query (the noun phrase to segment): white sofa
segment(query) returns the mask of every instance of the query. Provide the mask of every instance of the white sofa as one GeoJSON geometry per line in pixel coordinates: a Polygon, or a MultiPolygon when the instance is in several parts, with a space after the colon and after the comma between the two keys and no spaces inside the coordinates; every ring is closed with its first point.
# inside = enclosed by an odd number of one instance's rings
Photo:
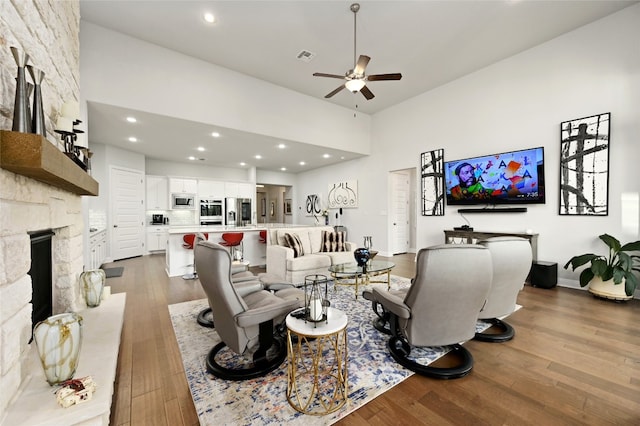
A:
{"type": "Polygon", "coordinates": [[[273,228],[268,231],[266,254],[267,265],[266,269],[267,273],[272,279],[281,280],[298,285],[303,284],[307,275],[318,274],[329,276],[328,268],[332,265],[355,262],[353,253],[356,248],[355,243],[345,242],[345,251],[335,252],[321,252],[323,231],[334,232],[333,226],[311,226],[304,227],[273,228]],[[298,257],[294,257],[294,249],[285,246],[285,233],[298,236],[302,245],[304,254],[298,257]]]}

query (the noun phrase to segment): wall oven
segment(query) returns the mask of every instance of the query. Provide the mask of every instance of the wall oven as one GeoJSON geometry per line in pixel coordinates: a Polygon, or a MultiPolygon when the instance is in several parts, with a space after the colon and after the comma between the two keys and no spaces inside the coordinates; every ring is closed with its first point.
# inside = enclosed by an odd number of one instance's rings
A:
{"type": "Polygon", "coordinates": [[[194,199],[195,195],[193,194],[175,193],[171,195],[172,201],[172,209],[191,209],[191,210],[195,209],[194,199]]]}
{"type": "Polygon", "coordinates": [[[220,199],[201,199],[200,202],[200,225],[222,225],[223,221],[223,201],[220,199]]]}

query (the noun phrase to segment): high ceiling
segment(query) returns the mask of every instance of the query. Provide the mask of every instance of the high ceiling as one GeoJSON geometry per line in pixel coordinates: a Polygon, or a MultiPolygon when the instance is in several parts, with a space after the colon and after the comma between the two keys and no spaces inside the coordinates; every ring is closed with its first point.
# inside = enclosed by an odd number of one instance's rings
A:
{"type": "MultiPolygon", "coordinates": [[[[351,1],[118,1],[81,0],[81,19],[319,99],[339,86],[342,80],[311,76],[316,72],[342,75],[354,66],[354,15],[349,9],[351,1]],[[314,53],[309,63],[296,58],[302,50],[314,53]],[[213,13],[217,21],[212,24],[206,23],[202,17],[205,12],[213,13]]],[[[365,113],[372,114],[601,18],[637,2],[606,0],[540,1],[536,0],[468,1],[373,1],[364,0],[357,15],[357,55],[366,54],[372,58],[366,70],[368,75],[401,72],[403,76],[401,81],[378,81],[366,83],[376,97],[368,101],[360,94],[343,90],[326,101],[365,113]]],[[[256,149],[266,142],[274,146],[282,142],[261,136],[229,131],[225,136],[233,148],[214,161],[206,155],[176,150],[174,135],[178,132],[201,131],[203,124],[89,103],[90,141],[118,145],[154,158],[184,162],[191,155],[202,159],[201,164],[234,167],[242,160],[260,169],[277,170],[285,166],[289,172],[296,172],[354,158],[352,154],[286,141],[287,147],[258,163],[242,156],[260,154],[256,149]],[[132,133],[122,115],[146,116],[144,122],[154,123],[147,128],[140,123],[136,130],[140,139],[154,140],[153,152],[146,152],[144,144],[132,144],[125,139],[132,133]],[[321,154],[330,154],[330,159],[320,159],[321,154]]],[[[194,139],[192,151],[200,143],[194,139]]]]}

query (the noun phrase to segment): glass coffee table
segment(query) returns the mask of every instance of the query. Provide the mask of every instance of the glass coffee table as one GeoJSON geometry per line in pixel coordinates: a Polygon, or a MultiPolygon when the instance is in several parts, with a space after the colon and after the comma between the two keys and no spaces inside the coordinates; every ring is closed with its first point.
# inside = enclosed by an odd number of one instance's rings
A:
{"type": "Polygon", "coordinates": [[[373,283],[386,283],[389,290],[390,286],[390,273],[395,264],[392,262],[380,260],[370,260],[367,264],[365,268],[358,266],[355,262],[351,263],[339,264],[330,266],[329,269],[335,285],[349,285],[355,287],[355,297],[358,298],[358,287],[362,285],[367,285],[373,283]],[[371,278],[386,275],[386,281],[382,279],[374,280],[371,278]]]}

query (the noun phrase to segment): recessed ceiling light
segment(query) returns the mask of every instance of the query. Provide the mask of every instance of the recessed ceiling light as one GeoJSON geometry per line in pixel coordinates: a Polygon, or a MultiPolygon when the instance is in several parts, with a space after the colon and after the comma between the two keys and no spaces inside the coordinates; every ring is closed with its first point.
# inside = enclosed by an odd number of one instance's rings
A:
{"type": "Polygon", "coordinates": [[[201,146],[200,146],[196,148],[198,149],[197,150],[201,152],[205,151],[205,148],[201,146]]]}
{"type": "Polygon", "coordinates": [[[137,119],[135,117],[129,116],[127,118],[126,116],[126,121],[130,122],[128,123],[133,123],[137,122],[137,119]]]}
{"type": "Polygon", "coordinates": [[[196,160],[196,157],[192,156],[189,156],[188,159],[193,161],[196,160]]]}
{"type": "Polygon", "coordinates": [[[131,142],[135,142],[134,143],[138,141],[139,140],[135,137],[130,137],[127,139],[131,142]]]}
{"type": "Polygon", "coordinates": [[[328,154],[323,154],[323,158],[330,158],[330,155],[328,154]]]}
{"type": "Polygon", "coordinates": [[[255,155],[256,160],[257,159],[261,159],[263,157],[260,155],[255,155]]]}
{"type": "Polygon", "coordinates": [[[286,167],[281,167],[280,170],[282,171],[286,171],[287,170],[286,167]]]}
{"type": "Polygon", "coordinates": [[[279,150],[280,149],[283,149],[287,146],[285,144],[281,143],[278,145],[279,150]]]}
{"type": "Polygon", "coordinates": [[[241,167],[242,166],[246,166],[246,163],[244,162],[240,162],[241,167]]]}
{"type": "Polygon", "coordinates": [[[299,165],[304,166],[306,163],[304,161],[300,161],[299,164],[299,165]]]}
{"type": "Polygon", "coordinates": [[[216,132],[212,132],[211,135],[212,137],[216,138],[220,137],[220,133],[216,132]]]}
{"type": "Polygon", "coordinates": [[[211,13],[208,12],[203,15],[205,21],[209,23],[214,23],[215,21],[215,16],[211,13]]]}
{"type": "Polygon", "coordinates": [[[343,160],[346,158],[343,156],[340,157],[342,161],[343,160]]]}

